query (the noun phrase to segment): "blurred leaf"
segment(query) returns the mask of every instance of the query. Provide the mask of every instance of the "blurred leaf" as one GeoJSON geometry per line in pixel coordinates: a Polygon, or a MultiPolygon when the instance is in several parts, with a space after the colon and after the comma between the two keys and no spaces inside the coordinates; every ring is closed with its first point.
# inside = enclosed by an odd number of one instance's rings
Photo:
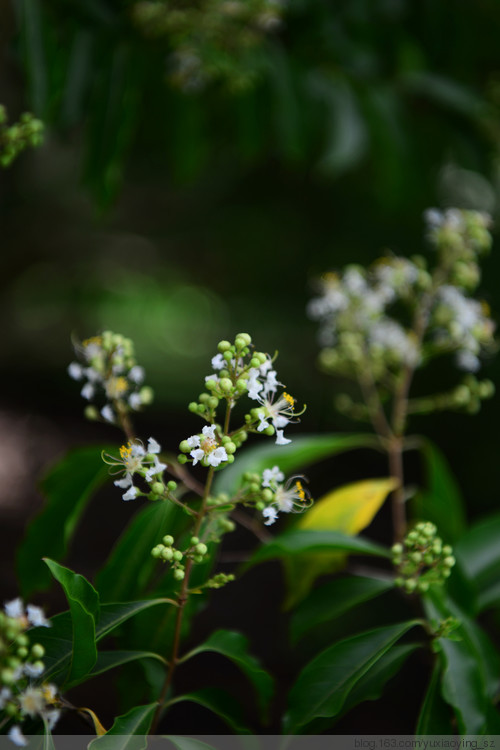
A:
{"type": "Polygon", "coordinates": [[[48,78],[46,58],[43,39],[43,25],[40,0],[20,0],[19,6],[21,18],[21,26],[28,72],[29,90],[29,96],[33,112],[40,117],[45,116],[46,112],[48,93],[48,78]]]}
{"type": "Polygon", "coordinates": [[[273,679],[260,665],[256,658],[248,652],[248,639],[240,633],[226,630],[217,630],[205,642],[188,653],[182,660],[183,661],[204,652],[212,652],[220,654],[231,660],[246,676],[253,685],[256,691],[262,715],[267,719],[268,713],[273,692],[273,679]]]}
{"type": "Polygon", "coordinates": [[[276,123],[277,137],[277,146],[286,158],[297,160],[302,155],[303,149],[301,141],[301,116],[299,103],[294,86],[294,82],[290,65],[291,61],[290,56],[276,44],[269,48],[271,54],[269,71],[274,90],[275,99],[274,118],[276,123]]]}
{"type": "Polygon", "coordinates": [[[102,600],[111,601],[126,601],[142,596],[154,570],[160,564],[151,555],[151,549],[160,542],[163,536],[168,533],[175,535],[182,523],[187,521],[187,518],[179,507],[168,501],[158,501],[146,505],[134,516],[112,550],[108,559],[96,578],[96,583],[102,600]]]}
{"type": "Polygon", "coordinates": [[[476,594],[476,608],[479,612],[489,607],[500,603],[500,514],[494,514],[474,524],[460,539],[454,547],[454,553],[462,569],[476,594]]]}
{"type": "Polygon", "coordinates": [[[92,71],[92,57],[94,41],[94,37],[88,28],[84,27],[76,30],[72,43],[66,78],[60,117],[63,125],[67,127],[73,127],[81,120],[85,107],[85,100],[88,93],[92,71]]]}
{"type": "Polygon", "coordinates": [[[440,664],[438,661],[435,666],[432,673],[431,678],[420,712],[415,732],[416,735],[453,735],[453,730],[449,706],[443,700],[440,689],[442,677],[440,664]]]}
{"type": "Polygon", "coordinates": [[[389,493],[398,486],[398,481],[392,477],[385,479],[369,479],[349,484],[332,491],[318,501],[305,513],[298,520],[294,528],[308,530],[333,530],[355,535],[369,525],[389,493]]]}
{"type": "Polygon", "coordinates": [[[108,477],[108,468],[103,462],[101,456],[102,450],[110,451],[110,446],[88,446],[70,451],[44,478],[41,483],[41,491],[48,500],[39,515],[29,524],[26,535],[18,550],[17,563],[17,571],[22,594],[26,599],[35,591],[43,590],[49,587],[51,582],[50,574],[42,562],[42,557],[46,556],[59,561],[63,559],[76,527],[90,499],[97,488],[105,482],[108,477]]]}
{"type": "Polygon", "coordinates": [[[98,717],[93,710],[85,707],[80,707],[78,710],[79,713],[84,713],[89,715],[94,725],[94,728],[97,735],[100,736],[104,735],[106,733],[106,729],[103,726],[98,717]]]}
{"type": "Polygon", "coordinates": [[[349,694],[356,684],[391,648],[408,630],[419,624],[419,619],[371,630],[343,640],[328,648],[319,654],[303,669],[289,694],[289,708],[285,720],[285,733],[298,733],[313,720],[319,717],[334,717],[339,714],[349,694]]]}
{"type": "MultiPolygon", "coordinates": [[[[70,668],[73,643],[73,632],[71,612],[64,612],[51,618],[52,627],[48,628],[40,627],[32,630],[34,641],[41,644],[45,649],[44,661],[46,668],[44,674],[44,679],[55,682],[60,686],[67,683],[70,668]]],[[[176,604],[172,600],[161,598],[141,601],[113,604],[101,604],[100,613],[95,629],[95,637],[96,643],[129,619],[146,609],[161,604],[176,604]]],[[[75,680],[70,684],[74,685],[86,679],[87,675],[83,675],[79,680],[75,680]]]]}
{"type": "Polygon", "coordinates": [[[419,492],[415,498],[413,507],[415,514],[425,520],[434,522],[438,528],[438,535],[447,542],[454,542],[464,531],[466,527],[464,504],[458,484],[442,452],[429,439],[421,439],[421,454],[424,460],[427,489],[419,492]]]}
{"type": "Polygon", "coordinates": [[[414,72],[403,75],[402,82],[411,93],[422,95],[426,96],[437,103],[449,109],[454,110],[471,119],[476,119],[485,114],[486,104],[477,94],[456,80],[430,72],[414,72]]]}
{"type": "Polygon", "coordinates": [[[390,552],[385,548],[361,537],[353,537],[340,532],[330,531],[300,530],[286,531],[269,542],[261,546],[251,558],[247,566],[252,566],[267,560],[277,558],[283,558],[313,552],[330,552],[337,551],[378,556],[386,558],[390,557],[390,552]]]}
{"type": "Polygon", "coordinates": [[[163,738],[169,740],[174,745],[177,750],[216,750],[214,747],[194,738],[174,735],[163,735],[163,738]]]}
{"type": "Polygon", "coordinates": [[[242,709],[241,703],[237,701],[233,695],[222,689],[211,687],[176,697],[169,702],[168,707],[180,702],[190,701],[206,708],[218,716],[237,734],[251,734],[250,730],[246,727],[242,709]]]}
{"type": "Polygon", "coordinates": [[[147,651],[122,651],[117,650],[113,651],[104,651],[98,653],[97,661],[88,676],[89,678],[94,677],[105,672],[133,661],[148,659],[154,659],[165,664],[165,659],[158,654],[147,651]]]}
{"type": "Polygon", "coordinates": [[[46,563],[55,579],[60,583],[64,590],[70,609],[72,625],[72,631],[71,664],[67,680],[71,683],[79,680],[91,671],[97,661],[96,632],[96,621],[99,616],[99,597],[97,592],[85,578],[51,560],[45,559],[46,563]]]}
{"type": "Polygon", "coordinates": [[[325,458],[356,448],[378,448],[378,440],[369,434],[332,434],[330,435],[303,435],[293,439],[292,443],[284,446],[268,445],[257,445],[244,450],[238,456],[235,462],[223,471],[217,474],[214,492],[218,493],[225,492],[231,495],[238,490],[243,474],[248,471],[260,473],[265,469],[277,464],[285,474],[289,474],[325,458]]]}
{"type": "Polygon", "coordinates": [[[291,618],[291,638],[294,643],[311,629],[320,624],[335,619],[357,605],[380,595],[394,587],[393,580],[383,580],[372,578],[349,576],[330,581],[314,590],[298,607],[291,618]]]}
{"type": "Polygon", "coordinates": [[[92,740],[88,746],[89,748],[103,750],[145,750],[148,743],[148,735],[155,712],[158,706],[157,702],[151,704],[134,708],[125,714],[116,718],[111,728],[102,736],[92,740]]]}

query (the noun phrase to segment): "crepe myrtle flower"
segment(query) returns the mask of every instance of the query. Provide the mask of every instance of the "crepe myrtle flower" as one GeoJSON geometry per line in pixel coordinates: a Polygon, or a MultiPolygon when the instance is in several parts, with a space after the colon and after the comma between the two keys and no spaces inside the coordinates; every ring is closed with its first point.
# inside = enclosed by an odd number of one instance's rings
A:
{"type": "Polygon", "coordinates": [[[24,628],[33,627],[50,627],[51,623],[46,618],[41,608],[34,605],[29,604],[25,607],[22,599],[19,597],[4,604],[4,611],[7,616],[21,622],[24,628]]]}
{"type": "Polygon", "coordinates": [[[130,442],[120,447],[120,459],[106,453],[102,454],[103,461],[113,467],[117,467],[119,473],[123,472],[123,477],[114,481],[115,486],[126,490],[122,497],[126,501],[134,499],[140,494],[140,490],[134,485],[133,475],[137,474],[145,479],[149,483],[153,482],[167,468],[166,464],[160,462],[158,455],[161,450],[161,446],[154,438],[150,437],[145,449],[141,442],[130,442]]]}
{"type": "Polygon", "coordinates": [[[273,493],[271,503],[262,509],[262,514],[265,519],[265,525],[271,525],[277,520],[279,512],[286,513],[301,513],[312,505],[313,501],[307,489],[305,489],[302,481],[304,476],[293,476],[284,484],[280,483],[284,476],[277,466],[272,469],[264,470],[262,480],[262,487],[266,487],[273,493]]]}
{"type": "Polygon", "coordinates": [[[258,400],[261,406],[254,411],[259,420],[257,427],[257,431],[262,432],[272,427],[276,434],[276,445],[286,445],[292,441],[284,437],[284,433],[283,428],[290,423],[298,421],[293,417],[298,417],[305,411],[305,407],[299,412],[294,412],[295,399],[289,394],[285,392],[275,400],[275,392],[271,392],[270,396],[259,396],[258,400]]]}
{"type": "Polygon", "coordinates": [[[223,462],[227,462],[229,458],[225,448],[220,444],[216,435],[216,429],[215,425],[206,425],[203,429],[201,434],[194,435],[181,442],[180,449],[185,453],[189,452],[193,460],[193,466],[200,462],[213,467],[217,467],[223,462]]]}

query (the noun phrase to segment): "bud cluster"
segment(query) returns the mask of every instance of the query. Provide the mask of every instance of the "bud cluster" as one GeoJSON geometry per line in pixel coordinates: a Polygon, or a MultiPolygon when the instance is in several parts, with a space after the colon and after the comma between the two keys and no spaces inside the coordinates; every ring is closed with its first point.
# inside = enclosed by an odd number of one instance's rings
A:
{"type": "Polygon", "coordinates": [[[50,626],[40,608],[30,605],[25,608],[21,599],[16,599],[5,604],[4,611],[0,611],[0,710],[12,724],[8,735],[15,744],[22,745],[27,743],[19,725],[28,716],[32,718],[41,717],[52,727],[57,722],[60,713],[56,706],[58,702],[56,694],[56,687],[47,683],[37,685],[33,684],[43,673],[45,666],[42,660],[45,652],[43,646],[38,643],[31,643],[27,630],[31,627],[50,626]]]}
{"type": "Polygon", "coordinates": [[[245,87],[252,81],[258,70],[257,65],[261,58],[255,51],[263,42],[266,34],[281,26],[282,4],[273,0],[202,0],[196,3],[174,2],[166,4],[157,0],[141,0],[133,5],[132,18],[137,27],[148,36],[168,40],[169,48],[174,50],[171,60],[171,70],[170,77],[173,84],[186,91],[202,89],[213,80],[224,80],[233,88],[245,87]]]}
{"type": "Polygon", "coordinates": [[[123,494],[123,500],[128,501],[140,496],[145,496],[154,501],[170,496],[177,486],[174,481],[164,482],[163,473],[168,466],[160,461],[157,455],[161,452],[161,447],[154,438],[150,437],[146,449],[139,440],[121,446],[119,458],[103,452],[102,457],[104,462],[117,469],[119,473],[123,473],[123,477],[114,481],[115,485],[127,491],[123,494]],[[142,492],[134,483],[134,475],[141,477],[149,486],[149,492],[142,492]]]}
{"type": "Polygon", "coordinates": [[[265,525],[271,525],[276,521],[279,513],[301,513],[312,505],[313,501],[309,493],[302,484],[303,476],[295,476],[290,478],[283,484],[285,477],[277,465],[269,469],[265,469],[261,475],[250,472],[245,473],[243,477],[244,483],[241,493],[241,502],[246,505],[252,505],[260,512],[265,519],[265,525]]]}
{"type": "Polygon", "coordinates": [[[162,542],[154,547],[151,551],[151,555],[164,563],[169,562],[172,568],[175,581],[182,581],[185,576],[185,567],[184,560],[191,559],[195,564],[203,562],[208,552],[208,546],[196,536],[191,537],[189,546],[183,551],[177,549],[173,546],[174,542],[174,538],[170,535],[163,536],[162,542]]]}
{"type": "Polygon", "coordinates": [[[403,543],[392,545],[392,560],[398,571],[399,575],[395,580],[396,585],[403,588],[408,593],[424,593],[428,590],[430,585],[443,585],[445,581],[450,575],[455,562],[451,546],[443,545],[442,541],[437,535],[437,527],[431,522],[420,522],[408,533],[403,543]]]}
{"type": "Polygon", "coordinates": [[[7,123],[7,113],[4,106],[0,104],[0,166],[5,167],[10,165],[20,153],[30,147],[36,147],[42,144],[44,127],[42,122],[34,117],[31,113],[25,113],[21,115],[19,122],[8,126],[7,123]]]}
{"type": "Polygon", "coordinates": [[[95,336],[75,345],[75,351],[80,361],[69,364],[68,372],[73,379],[84,382],[81,392],[82,397],[91,402],[98,396],[106,402],[99,410],[93,405],[88,406],[85,413],[89,419],[102,419],[114,424],[118,422],[130,411],[135,411],[152,402],[153,393],[151,388],[142,385],[145,375],[144,369],[136,363],[132,341],[124,336],[105,330],[101,335],[95,336]]]}

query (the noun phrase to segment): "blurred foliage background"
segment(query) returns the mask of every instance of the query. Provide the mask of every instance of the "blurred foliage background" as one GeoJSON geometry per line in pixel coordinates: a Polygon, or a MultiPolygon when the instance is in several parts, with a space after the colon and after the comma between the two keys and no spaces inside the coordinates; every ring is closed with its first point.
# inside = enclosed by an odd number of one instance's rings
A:
{"type": "MultiPolygon", "coordinates": [[[[0,99],[14,119],[27,109],[45,122],[45,145],[21,155],[12,167],[0,173],[2,360],[3,443],[11,446],[17,415],[38,414],[40,435],[56,434],[54,451],[109,429],[84,427],[78,390],[66,375],[72,333],[84,338],[105,327],[135,339],[138,356],[156,393],[157,411],[138,426],[141,433],[153,426],[162,445],[173,447],[187,433],[185,405],[198,394],[217,341],[247,329],[260,349],[281,352],[277,370],[292,394],[309,405],[301,426],[304,431],[349,430],[352,424],[334,412],[332,396],[342,387],[316,370],[316,327],[304,314],[315,276],[349,262],[368,263],[389,248],[400,254],[419,253],[424,246],[422,212],[427,206],[456,206],[497,212],[500,183],[500,6],[495,0],[455,3],[444,0],[119,0],[15,0],[0,5],[0,99]]],[[[498,398],[475,419],[452,414],[413,424],[440,444],[455,469],[474,516],[497,507],[498,398]]],[[[484,295],[496,313],[500,310],[498,279],[500,251],[499,246],[485,265],[484,295]]],[[[422,393],[454,377],[451,365],[420,379],[422,393]]],[[[359,460],[338,469],[344,480],[361,479],[359,460]]],[[[498,382],[499,362],[490,361],[482,372],[498,382]]],[[[12,459],[6,458],[2,476],[12,474],[12,459]]],[[[4,484],[7,507],[13,492],[4,484]]]]}

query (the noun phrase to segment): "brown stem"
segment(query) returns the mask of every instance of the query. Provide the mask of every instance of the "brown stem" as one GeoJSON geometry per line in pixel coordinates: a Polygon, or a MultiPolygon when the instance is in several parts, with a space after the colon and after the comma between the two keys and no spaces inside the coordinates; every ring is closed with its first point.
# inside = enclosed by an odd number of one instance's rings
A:
{"type": "Polygon", "coordinates": [[[394,542],[401,542],[405,536],[406,528],[406,523],[405,500],[404,489],[403,450],[403,438],[400,436],[395,436],[390,442],[388,450],[390,476],[396,479],[398,483],[392,495],[392,501],[394,537],[394,542]]]}

